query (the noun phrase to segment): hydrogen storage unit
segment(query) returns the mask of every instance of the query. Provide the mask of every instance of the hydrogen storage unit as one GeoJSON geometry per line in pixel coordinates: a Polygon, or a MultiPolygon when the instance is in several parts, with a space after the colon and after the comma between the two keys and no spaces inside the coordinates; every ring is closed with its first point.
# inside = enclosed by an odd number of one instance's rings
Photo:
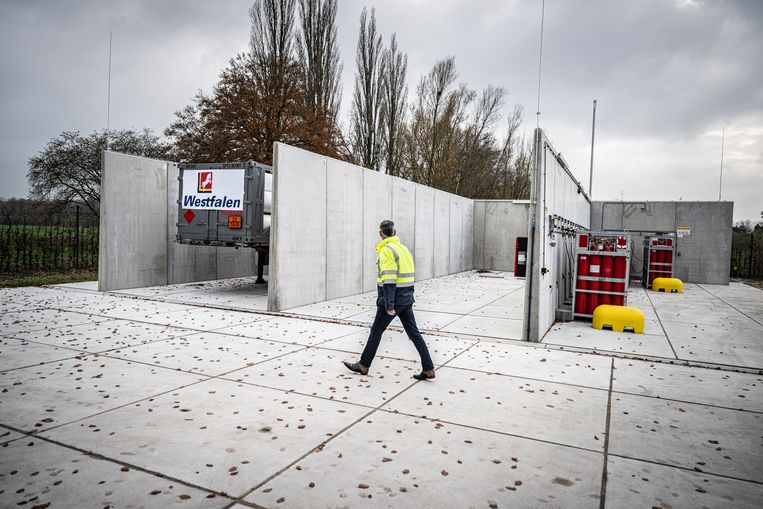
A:
{"type": "Polygon", "coordinates": [[[653,280],[657,277],[674,277],[674,263],[676,244],[676,233],[660,233],[646,236],[644,240],[643,263],[643,268],[642,281],[646,288],[651,288],[653,280]]]}
{"type": "Polygon", "coordinates": [[[526,277],[527,253],[527,237],[516,237],[514,267],[514,277],[526,277]]]}
{"type": "Polygon", "coordinates": [[[623,232],[578,232],[576,235],[574,273],[575,286],[572,305],[573,317],[591,318],[596,307],[605,304],[624,306],[627,302],[627,291],[628,287],[631,249],[630,234],[623,232]]]}
{"type": "Polygon", "coordinates": [[[255,248],[258,253],[258,283],[264,283],[262,276],[264,265],[268,265],[268,251],[270,239],[270,225],[272,205],[272,168],[252,161],[244,162],[192,164],[179,164],[179,192],[176,242],[188,244],[255,248]]]}

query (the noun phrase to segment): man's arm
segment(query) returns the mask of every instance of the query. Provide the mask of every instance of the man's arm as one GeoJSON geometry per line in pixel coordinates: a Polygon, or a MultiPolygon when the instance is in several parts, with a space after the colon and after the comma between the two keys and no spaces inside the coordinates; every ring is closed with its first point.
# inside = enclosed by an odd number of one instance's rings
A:
{"type": "Polygon", "coordinates": [[[380,258],[379,262],[380,266],[385,308],[389,314],[394,314],[394,307],[396,288],[396,282],[398,271],[398,267],[393,253],[388,249],[382,249],[380,253],[380,258]]]}

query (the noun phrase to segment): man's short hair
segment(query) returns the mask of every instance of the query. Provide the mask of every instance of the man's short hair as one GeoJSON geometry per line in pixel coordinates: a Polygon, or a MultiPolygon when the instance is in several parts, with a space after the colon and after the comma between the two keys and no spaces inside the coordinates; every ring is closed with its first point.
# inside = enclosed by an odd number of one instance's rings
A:
{"type": "Polygon", "coordinates": [[[385,220],[380,223],[380,229],[385,236],[390,237],[395,235],[395,231],[394,222],[390,220],[385,220]]]}

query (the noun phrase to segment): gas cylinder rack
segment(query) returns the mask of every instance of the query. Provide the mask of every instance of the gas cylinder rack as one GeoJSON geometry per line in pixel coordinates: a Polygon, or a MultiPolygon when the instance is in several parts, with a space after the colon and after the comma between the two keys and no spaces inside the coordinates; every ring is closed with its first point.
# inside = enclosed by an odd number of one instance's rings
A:
{"type": "Polygon", "coordinates": [[[653,280],[657,277],[673,277],[674,273],[673,268],[674,257],[676,245],[676,233],[660,233],[646,236],[644,240],[643,267],[643,271],[642,282],[647,288],[651,288],[653,280]]]}
{"type": "Polygon", "coordinates": [[[624,306],[627,302],[631,249],[630,235],[626,232],[578,232],[576,236],[576,248],[574,268],[575,289],[572,303],[573,317],[591,318],[596,307],[604,304],[624,306]]]}

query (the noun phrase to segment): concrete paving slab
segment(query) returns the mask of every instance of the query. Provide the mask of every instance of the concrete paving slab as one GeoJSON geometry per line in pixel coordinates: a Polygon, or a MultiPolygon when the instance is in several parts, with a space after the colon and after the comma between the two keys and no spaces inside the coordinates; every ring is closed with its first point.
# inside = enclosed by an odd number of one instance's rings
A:
{"type": "Polygon", "coordinates": [[[78,305],[85,306],[100,299],[103,295],[58,288],[58,289],[43,287],[19,287],[21,288],[8,289],[3,295],[2,300],[6,300],[18,304],[24,304],[30,309],[40,308],[63,309],[78,305]]]}
{"type": "Polygon", "coordinates": [[[523,321],[519,320],[496,318],[477,316],[466,316],[440,329],[442,331],[455,333],[459,333],[496,338],[515,339],[522,339],[523,321]]]}
{"type": "Polygon", "coordinates": [[[121,405],[199,381],[200,376],[93,355],[27,368],[0,373],[0,423],[28,431],[45,429],[111,409],[121,405]]]}
{"type": "Polygon", "coordinates": [[[80,313],[47,309],[39,309],[41,310],[8,313],[0,316],[0,329],[4,335],[14,335],[18,333],[45,330],[51,330],[74,326],[82,324],[90,324],[107,320],[107,318],[80,313]]]}
{"type": "Polygon", "coordinates": [[[188,310],[166,313],[162,313],[145,316],[141,319],[146,322],[177,327],[183,327],[200,330],[212,330],[225,327],[269,319],[271,315],[264,315],[253,313],[214,309],[202,308],[195,307],[188,310]]]}
{"type": "Polygon", "coordinates": [[[473,316],[481,316],[495,318],[519,320],[523,320],[524,308],[524,303],[510,306],[503,306],[489,305],[478,309],[470,314],[473,316]]]}
{"type": "Polygon", "coordinates": [[[81,355],[78,351],[30,342],[23,340],[0,337],[0,371],[7,371],[24,367],[39,365],[54,361],[81,355]]]}
{"type": "Polygon", "coordinates": [[[378,507],[413,508],[446,507],[557,507],[561,508],[598,507],[602,462],[601,454],[573,449],[484,431],[381,412],[377,412],[330,442],[319,452],[313,453],[248,496],[245,500],[264,507],[378,507]]]}
{"type": "Polygon", "coordinates": [[[75,349],[85,352],[102,352],[116,348],[140,344],[193,334],[196,331],[161,325],[157,325],[120,319],[116,319],[94,323],[48,330],[19,333],[15,333],[13,337],[45,344],[75,349]]]}
{"type": "Polygon", "coordinates": [[[94,281],[87,281],[67,283],[49,285],[53,288],[70,289],[82,291],[83,289],[84,291],[97,292],[98,290],[98,280],[94,281]]]}
{"type": "Polygon", "coordinates": [[[333,299],[333,302],[348,304],[352,304],[372,307],[376,307],[377,293],[378,292],[374,291],[351,296],[335,299],[333,299]]]}
{"type": "Polygon", "coordinates": [[[698,305],[694,308],[684,307],[679,310],[672,310],[656,307],[657,313],[661,321],[681,322],[682,323],[708,325],[721,327],[728,326],[756,330],[763,335],[763,326],[740,312],[728,306],[713,308],[698,305]]]}
{"type": "Polygon", "coordinates": [[[192,484],[238,496],[287,466],[366,413],[367,408],[216,379],[212,379],[199,384],[48,431],[44,435],[66,443],[74,443],[81,447],[109,457],[122,458],[135,465],[165,474],[192,484]],[[189,451],[203,451],[203,454],[189,454],[189,451]],[[93,434],[93,428],[102,431],[93,434]]]}
{"type": "Polygon", "coordinates": [[[610,456],[608,463],[608,479],[606,493],[606,506],[618,508],[634,507],[688,508],[732,507],[742,509],[755,509],[760,507],[760,501],[763,496],[763,485],[750,482],[737,480],[634,460],[610,456]]]}
{"type": "Polygon", "coordinates": [[[132,346],[109,351],[108,356],[121,358],[179,370],[215,376],[252,365],[259,362],[303,348],[301,345],[297,345],[212,333],[198,333],[143,345],[132,346]]]}
{"type": "Polygon", "coordinates": [[[459,424],[598,451],[603,450],[607,405],[607,391],[450,368],[445,367],[437,370],[437,382],[419,383],[386,405],[383,409],[459,424]],[[543,426],[528,426],[528,422],[542,422],[543,426]]]}
{"type": "Polygon", "coordinates": [[[763,414],[739,411],[682,402],[676,402],[623,394],[613,394],[612,403],[609,450],[611,454],[669,465],[747,480],[763,482],[763,436],[760,432],[763,428],[763,414]]]}
{"type": "Polygon", "coordinates": [[[337,319],[346,318],[367,311],[375,311],[375,306],[365,306],[356,304],[342,303],[334,301],[325,301],[317,303],[286,310],[286,312],[301,315],[326,318],[333,318],[337,319]]]}
{"type": "Polygon", "coordinates": [[[148,315],[181,311],[192,309],[191,306],[122,297],[113,297],[111,298],[105,298],[91,306],[87,308],[88,313],[114,318],[135,318],[139,319],[148,315]]]}
{"type": "Polygon", "coordinates": [[[4,446],[8,443],[12,441],[17,440],[28,435],[26,435],[13,431],[8,430],[4,428],[0,428],[0,446],[4,446]]]}
{"type": "Polygon", "coordinates": [[[225,327],[215,331],[219,333],[305,345],[315,345],[335,338],[362,331],[368,331],[366,328],[334,323],[282,317],[272,317],[269,319],[251,323],[225,327]]]}
{"type": "Polygon", "coordinates": [[[682,359],[763,369],[763,336],[760,331],[731,326],[721,326],[695,325],[665,321],[663,324],[678,355],[682,359]]]}
{"type": "MultiPolygon", "coordinates": [[[[420,356],[404,331],[385,331],[376,354],[381,356],[420,362],[420,356]]],[[[473,341],[423,334],[434,365],[442,365],[473,344],[473,341]]],[[[329,348],[354,353],[355,357],[348,355],[348,359],[358,360],[368,340],[369,329],[341,337],[322,344],[320,348],[329,348]]]]}
{"type": "Polygon", "coordinates": [[[56,507],[76,508],[95,507],[175,507],[222,508],[231,502],[222,497],[147,473],[132,469],[119,463],[94,458],[74,450],[33,438],[13,442],[4,447],[0,456],[0,507],[35,507],[39,508],[56,507]]]}
{"type": "Polygon", "coordinates": [[[242,382],[246,382],[291,392],[372,407],[378,406],[414,383],[412,375],[420,372],[420,365],[411,361],[377,357],[374,361],[371,372],[366,377],[350,372],[341,362],[345,360],[355,360],[349,354],[324,349],[308,348],[225,375],[223,378],[242,382]]]}
{"type": "Polygon", "coordinates": [[[615,369],[613,383],[613,390],[637,395],[712,405],[729,408],[749,410],[763,413],[763,376],[758,375],[717,370],[620,359],[615,359],[614,363],[615,369]]]}
{"type": "MultiPolygon", "coordinates": [[[[414,312],[417,325],[420,330],[437,330],[461,318],[463,315],[425,311],[419,310],[417,305],[414,305],[414,312]]],[[[347,320],[372,324],[378,310],[374,309],[373,310],[365,311],[357,315],[347,317],[347,320]]],[[[391,324],[393,326],[402,327],[402,323],[396,317],[391,324]]]]}
{"type": "Polygon", "coordinates": [[[483,297],[482,298],[470,296],[458,295],[449,295],[442,293],[438,293],[437,295],[429,297],[421,297],[417,296],[415,306],[417,310],[424,311],[462,315],[471,313],[489,304],[495,300],[492,296],[487,298],[483,297]]]}
{"type": "Polygon", "coordinates": [[[535,348],[529,348],[525,346],[485,342],[481,342],[449,363],[449,367],[460,368],[541,380],[599,388],[609,390],[611,359],[607,357],[535,348]]]}
{"type": "MultiPolygon", "coordinates": [[[[542,343],[604,351],[650,356],[661,357],[672,359],[676,358],[665,335],[655,334],[637,334],[626,332],[618,332],[593,329],[588,322],[556,322],[543,339],[542,343]]],[[[650,329],[653,333],[655,328],[650,329]]]]}

